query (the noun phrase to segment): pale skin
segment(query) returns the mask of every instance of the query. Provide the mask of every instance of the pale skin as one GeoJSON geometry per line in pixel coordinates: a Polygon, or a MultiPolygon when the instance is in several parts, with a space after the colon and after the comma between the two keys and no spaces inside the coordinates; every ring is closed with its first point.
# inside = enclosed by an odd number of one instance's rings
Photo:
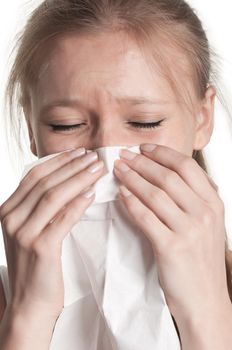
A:
{"type": "MultiPolygon", "coordinates": [[[[176,97],[164,77],[149,68],[146,61],[135,43],[122,33],[109,33],[91,37],[70,35],[60,38],[40,71],[38,83],[31,90],[32,107],[25,108],[32,152],[40,158],[49,154],[82,147],[93,150],[99,147],[119,145],[130,146],[144,144],[158,145],[154,150],[137,155],[130,152],[121,152],[121,161],[116,161],[114,173],[121,183],[122,200],[130,215],[150,241],[157,261],[160,281],[170,310],[179,327],[183,350],[227,350],[232,342],[232,312],[226,282],[224,242],[225,237],[224,216],[224,207],[214,185],[192,157],[193,150],[203,149],[209,142],[213,129],[215,90],[212,86],[208,87],[204,99],[197,99],[191,80],[180,74],[194,101],[194,114],[190,112],[176,97]],[[58,106],[45,110],[45,106],[61,99],[78,99],[78,104],[58,106]],[[138,128],[138,123],[154,123],[162,121],[156,128],[138,128]],[[66,130],[62,127],[53,127],[56,125],[66,125],[66,130]]],[[[21,340],[21,349],[29,349],[34,336],[38,337],[38,319],[51,327],[45,327],[38,349],[47,348],[55,322],[63,308],[63,283],[60,257],[62,241],[93,200],[94,194],[88,198],[80,193],[89,189],[105,172],[102,166],[94,174],[85,170],[92,163],[103,166],[102,162],[74,151],[69,151],[35,168],[20,184],[17,190],[1,207],[1,214],[4,237],[8,247],[7,253],[8,267],[13,290],[12,306],[5,314],[5,325],[15,318],[12,334],[20,333],[19,326],[22,317],[30,323],[31,337],[21,340]],[[31,268],[29,272],[24,268],[29,264],[31,268]],[[55,220],[48,225],[55,215],[55,220]]],[[[10,340],[6,337],[4,350],[13,348],[10,340]]]]}

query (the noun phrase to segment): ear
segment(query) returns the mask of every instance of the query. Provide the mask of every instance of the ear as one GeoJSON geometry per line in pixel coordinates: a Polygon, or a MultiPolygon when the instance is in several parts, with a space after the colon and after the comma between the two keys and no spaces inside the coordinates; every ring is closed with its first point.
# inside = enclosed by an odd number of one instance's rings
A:
{"type": "Polygon", "coordinates": [[[209,142],[213,132],[214,124],[214,112],[215,104],[216,90],[214,86],[209,86],[206,91],[205,96],[201,103],[200,110],[199,110],[197,115],[196,116],[196,126],[194,143],[193,148],[195,150],[200,150],[204,148],[209,142]]]}
{"type": "Polygon", "coordinates": [[[33,130],[32,125],[32,115],[31,110],[25,107],[23,107],[23,110],[25,117],[27,125],[29,138],[30,142],[30,148],[32,153],[36,156],[38,156],[37,151],[35,139],[33,130]]]}

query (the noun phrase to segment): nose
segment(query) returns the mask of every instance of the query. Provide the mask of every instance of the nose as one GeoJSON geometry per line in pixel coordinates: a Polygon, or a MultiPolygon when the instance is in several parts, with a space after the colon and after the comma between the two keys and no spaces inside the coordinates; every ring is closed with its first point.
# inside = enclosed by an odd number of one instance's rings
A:
{"type": "Polygon", "coordinates": [[[101,147],[124,146],[132,146],[129,144],[130,142],[126,136],[125,138],[125,132],[119,122],[117,118],[115,118],[115,122],[114,123],[113,117],[111,118],[106,118],[103,120],[99,121],[95,126],[96,127],[92,129],[91,134],[88,139],[85,144],[87,149],[96,149],[101,147]]]}
{"type": "Polygon", "coordinates": [[[122,133],[117,125],[100,125],[102,126],[98,126],[97,130],[94,132],[89,141],[88,144],[89,149],[96,149],[102,147],[122,146],[126,146],[126,144],[128,140],[125,140],[125,137],[123,137],[122,133]]]}

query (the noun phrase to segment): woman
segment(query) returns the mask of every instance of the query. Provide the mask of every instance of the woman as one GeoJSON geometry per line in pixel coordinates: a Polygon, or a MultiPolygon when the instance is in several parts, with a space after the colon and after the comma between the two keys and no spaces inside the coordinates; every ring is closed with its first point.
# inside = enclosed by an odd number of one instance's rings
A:
{"type": "Polygon", "coordinates": [[[121,161],[115,161],[115,175],[121,182],[121,199],[138,226],[150,240],[158,267],[160,281],[171,313],[176,323],[183,349],[229,349],[232,341],[232,313],[230,296],[229,271],[225,264],[226,239],[223,202],[218,195],[216,185],[209,179],[201,150],[209,143],[213,130],[214,101],[217,91],[211,81],[211,66],[209,45],[199,19],[184,1],[160,0],[97,0],[73,1],[58,0],[43,2],[33,13],[21,37],[17,54],[10,76],[7,91],[11,107],[15,96],[23,109],[27,123],[32,153],[40,158],[50,154],[72,149],[34,168],[23,180],[16,191],[1,207],[0,213],[4,237],[12,296],[12,301],[5,311],[3,288],[2,295],[1,349],[48,349],[54,327],[63,306],[63,283],[60,257],[63,239],[94,199],[93,185],[104,173],[104,165],[95,152],[85,154],[85,150],[114,145],[141,145],[141,156],[124,150],[121,154],[121,161]],[[78,189],[72,185],[78,181],[78,189]]]}

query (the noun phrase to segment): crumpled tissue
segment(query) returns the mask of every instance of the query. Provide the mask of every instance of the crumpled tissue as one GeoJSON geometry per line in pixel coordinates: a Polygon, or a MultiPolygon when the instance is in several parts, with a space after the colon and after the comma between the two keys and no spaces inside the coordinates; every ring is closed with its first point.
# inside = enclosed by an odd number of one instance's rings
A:
{"type": "MultiPolygon", "coordinates": [[[[85,212],[79,221],[65,237],[62,246],[62,265],[65,295],[64,300],[64,307],[56,323],[49,350],[180,350],[180,342],[158,278],[157,270],[151,243],[132,221],[125,207],[118,198],[118,182],[113,173],[114,161],[119,158],[119,150],[125,148],[140,154],[139,146],[130,147],[120,146],[104,147],[95,150],[104,162],[108,171],[95,185],[96,191],[95,199],[85,212]]],[[[42,158],[26,166],[23,176],[34,166],[58,154],[53,154],[42,158]]]]}

